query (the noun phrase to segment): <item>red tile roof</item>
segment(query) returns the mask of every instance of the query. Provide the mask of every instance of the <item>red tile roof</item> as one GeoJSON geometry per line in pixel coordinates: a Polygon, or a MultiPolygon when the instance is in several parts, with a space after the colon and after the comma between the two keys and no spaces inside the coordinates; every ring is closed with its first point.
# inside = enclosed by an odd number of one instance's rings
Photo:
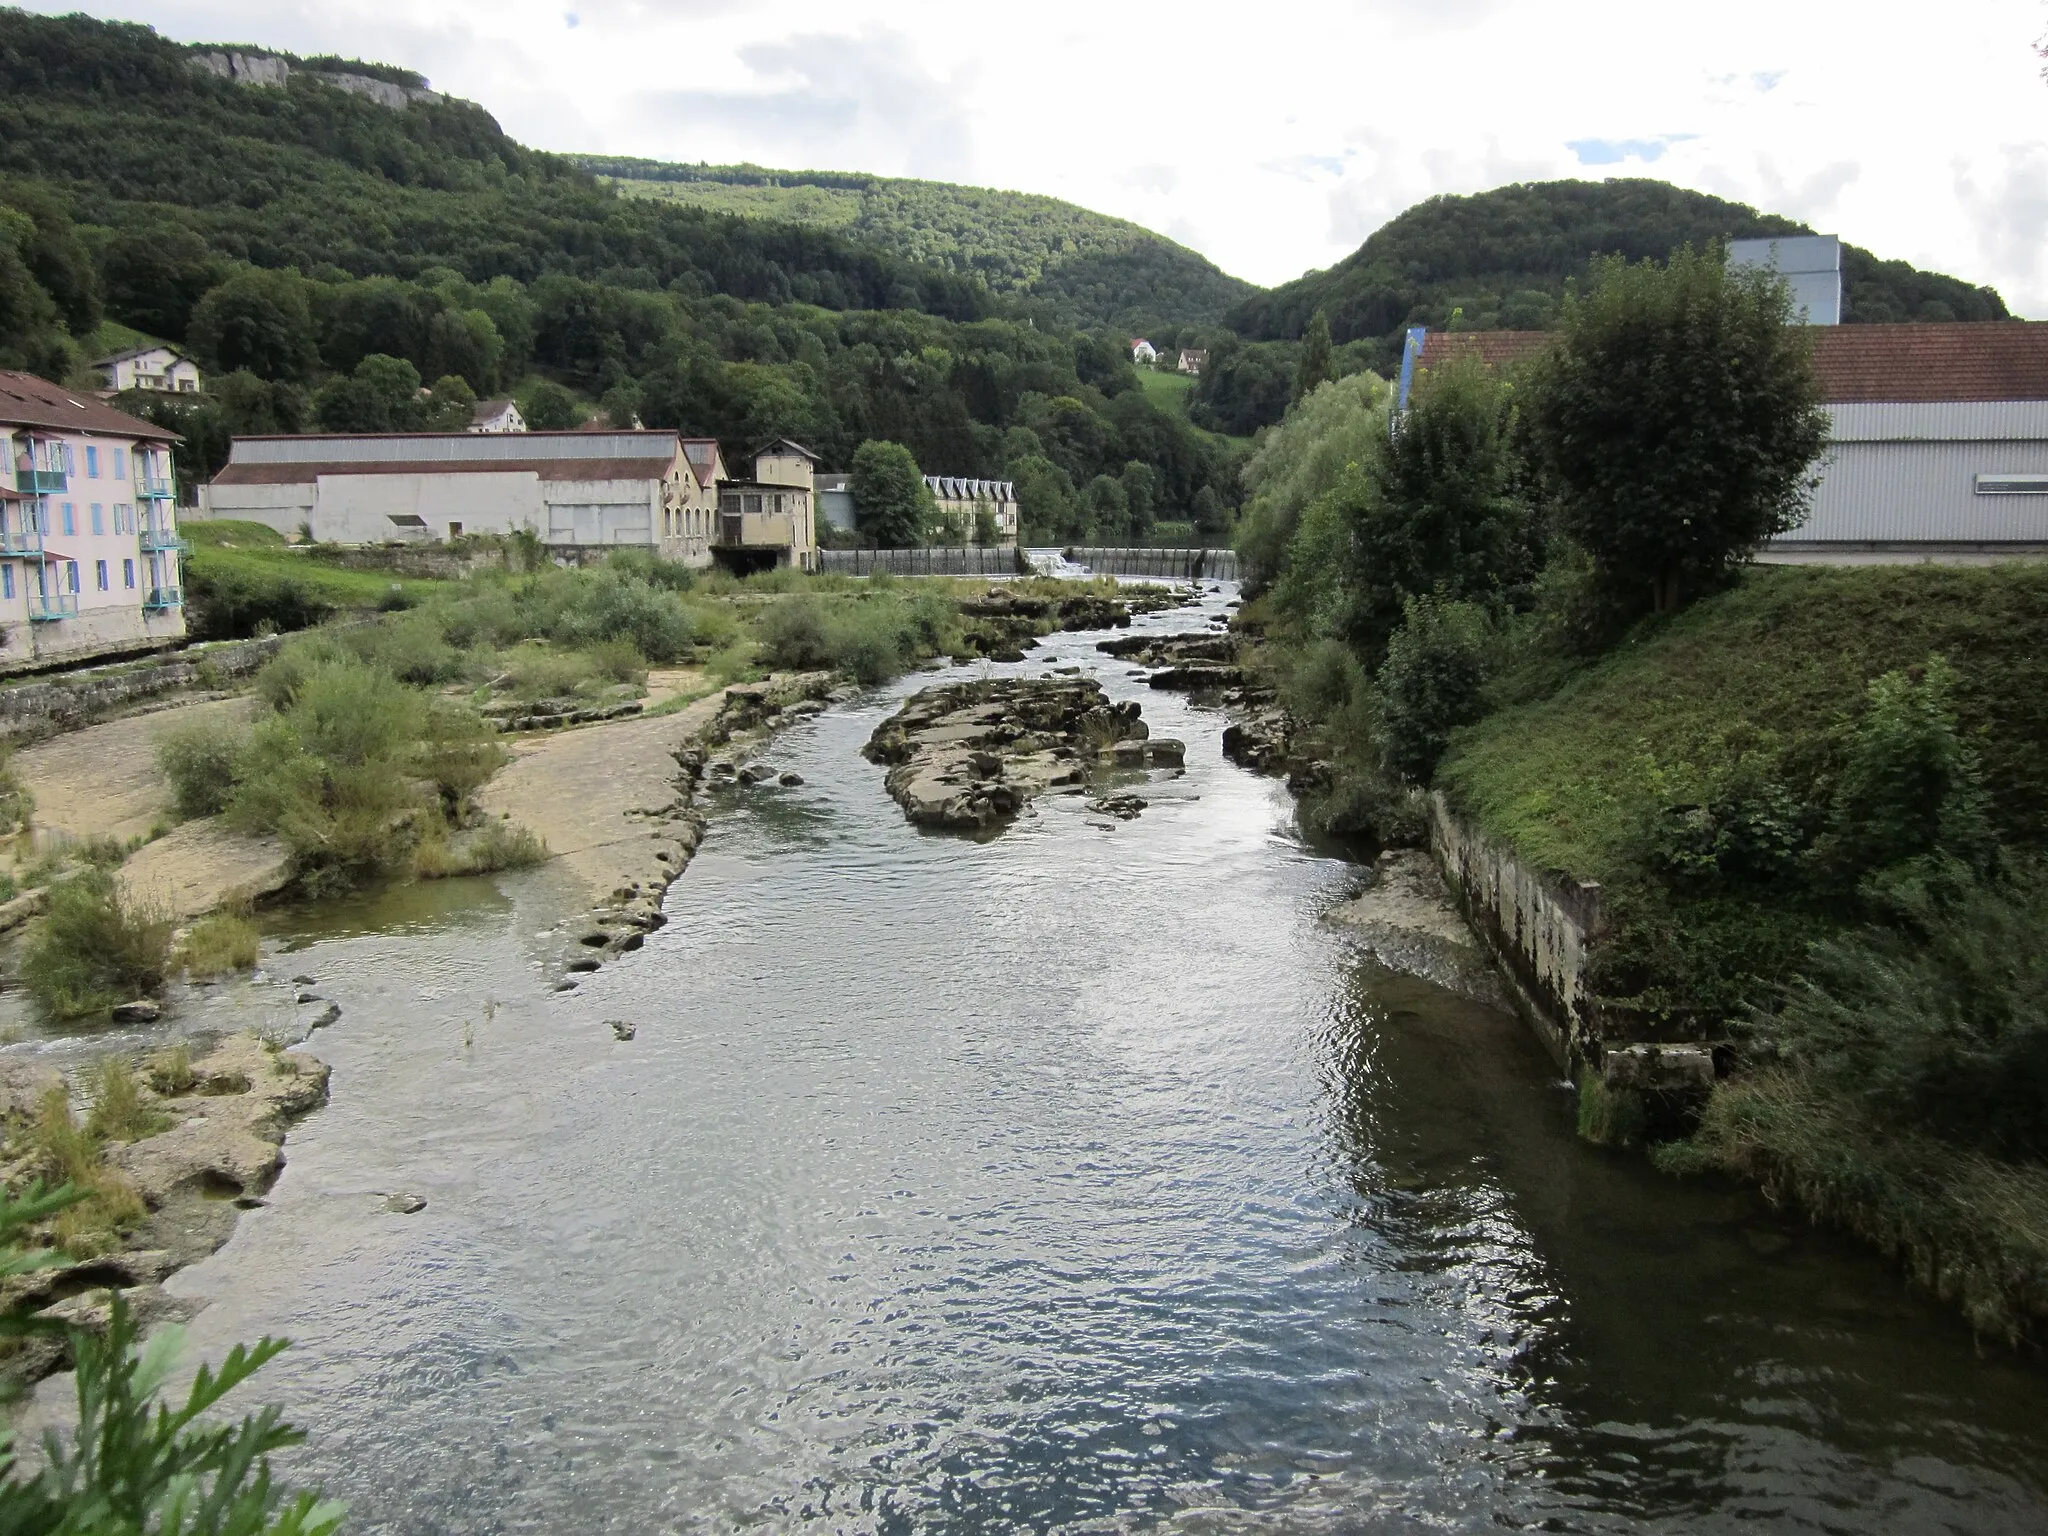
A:
{"type": "Polygon", "coordinates": [[[81,395],[29,373],[0,370],[0,426],[37,428],[167,442],[177,440],[179,434],[115,410],[88,393],[81,395]]]}
{"type": "MultiPolygon", "coordinates": [[[[2048,322],[2005,322],[1847,325],[1811,328],[1822,401],[1831,404],[1905,402],[2048,401],[2048,322]]],[[[1431,332],[1425,339],[1420,363],[1433,368],[1451,357],[1476,355],[1489,366],[1499,366],[1533,355],[1551,340],[1551,333],[1526,331],[1431,332]]]]}

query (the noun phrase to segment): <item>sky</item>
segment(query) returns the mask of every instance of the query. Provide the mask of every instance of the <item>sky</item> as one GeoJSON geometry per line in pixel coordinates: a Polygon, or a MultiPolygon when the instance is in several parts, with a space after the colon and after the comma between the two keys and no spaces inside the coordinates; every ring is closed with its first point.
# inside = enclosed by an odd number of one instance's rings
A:
{"type": "Polygon", "coordinates": [[[1264,5],[1193,0],[1043,0],[1005,7],[952,0],[28,0],[31,8],[142,21],[181,41],[239,42],[403,64],[490,110],[513,137],[537,148],[913,176],[1046,193],[1139,222],[1195,248],[1235,275],[1269,286],[1342,258],[1383,222],[1422,198],[1538,179],[1650,175],[1796,218],[1879,253],[1997,287],[2018,314],[2048,319],[2048,89],[2034,45],[2048,30],[2042,0],[1953,0],[1949,5],[1735,0],[1694,7],[1620,0],[1282,0],[1264,5]]]}

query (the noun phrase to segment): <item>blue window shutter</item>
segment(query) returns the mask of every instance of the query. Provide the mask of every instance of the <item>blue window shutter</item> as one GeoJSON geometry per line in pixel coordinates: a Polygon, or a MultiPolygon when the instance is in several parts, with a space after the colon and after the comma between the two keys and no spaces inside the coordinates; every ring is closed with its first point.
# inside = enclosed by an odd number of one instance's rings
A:
{"type": "Polygon", "coordinates": [[[86,450],[87,473],[89,478],[98,478],[100,470],[100,458],[97,446],[88,445],[86,450]]]}
{"type": "Polygon", "coordinates": [[[123,559],[124,585],[131,590],[135,587],[135,563],[133,559],[123,559]]]}
{"type": "Polygon", "coordinates": [[[104,533],[104,509],[103,504],[95,503],[91,505],[91,530],[93,534],[98,535],[104,533]]]}

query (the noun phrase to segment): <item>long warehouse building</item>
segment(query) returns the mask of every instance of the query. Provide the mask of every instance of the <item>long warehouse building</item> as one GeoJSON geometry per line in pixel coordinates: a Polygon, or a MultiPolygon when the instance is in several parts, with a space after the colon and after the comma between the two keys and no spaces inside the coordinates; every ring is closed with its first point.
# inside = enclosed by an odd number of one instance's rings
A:
{"type": "Polygon", "coordinates": [[[559,556],[635,545],[695,564],[708,563],[715,530],[716,445],[688,444],[674,431],[564,432],[258,436],[235,438],[228,462],[203,492],[202,507],[207,516],[260,522],[288,536],[345,544],[449,540],[472,534],[534,533],[559,556]]]}

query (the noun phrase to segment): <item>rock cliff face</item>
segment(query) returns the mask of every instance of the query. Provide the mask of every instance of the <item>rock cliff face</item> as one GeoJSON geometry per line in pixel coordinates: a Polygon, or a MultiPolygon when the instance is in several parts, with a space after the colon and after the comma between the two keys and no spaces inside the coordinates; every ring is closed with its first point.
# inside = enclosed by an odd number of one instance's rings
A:
{"type": "Polygon", "coordinates": [[[913,823],[987,833],[1016,817],[1031,798],[1056,787],[1082,786],[1095,765],[1126,767],[1180,766],[1185,748],[1177,741],[1151,741],[1137,702],[1112,703],[1091,679],[994,679],[921,690],[875,732],[862,754],[889,769],[885,785],[913,823]]]}
{"type": "MultiPolygon", "coordinates": [[[[266,54],[233,50],[193,52],[187,60],[191,68],[239,84],[280,88],[287,86],[293,69],[287,60],[266,54]]],[[[344,91],[365,97],[391,110],[400,110],[411,104],[445,101],[444,94],[419,86],[406,85],[351,73],[301,69],[299,73],[344,91]]]]}

